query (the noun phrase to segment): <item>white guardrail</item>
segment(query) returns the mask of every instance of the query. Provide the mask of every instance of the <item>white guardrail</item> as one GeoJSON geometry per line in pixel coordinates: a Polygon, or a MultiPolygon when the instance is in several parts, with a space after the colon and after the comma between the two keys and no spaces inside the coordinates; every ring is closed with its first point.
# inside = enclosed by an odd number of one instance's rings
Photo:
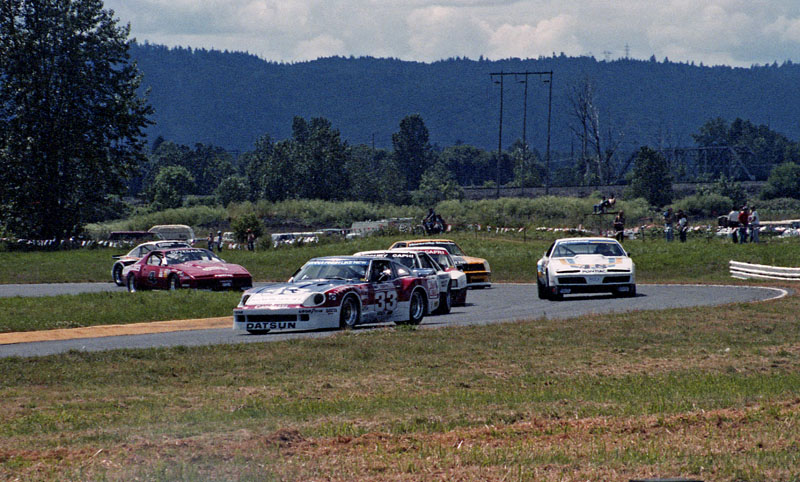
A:
{"type": "Polygon", "coordinates": [[[800,268],[778,267],[766,265],[752,264],[730,260],[729,265],[730,273],[732,277],[740,279],[748,279],[752,278],[759,279],[788,280],[800,280],[800,268]]]}

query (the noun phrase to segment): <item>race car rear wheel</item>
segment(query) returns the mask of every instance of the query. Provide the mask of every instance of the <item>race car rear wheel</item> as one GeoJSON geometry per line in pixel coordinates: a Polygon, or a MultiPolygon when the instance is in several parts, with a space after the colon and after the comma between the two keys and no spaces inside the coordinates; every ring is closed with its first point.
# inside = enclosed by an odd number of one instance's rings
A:
{"type": "Polygon", "coordinates": [[[419,289],[412,292],[410,301],[409,316],[407,323],[412,325],[416,325],[420,324],[425,314],[425,298],[419,289]]]}
{"type": "Polygon", "coordinates": [[[113,266],[112,272],[112,276],[113,280],[117,286],[125,286],[125,281],[122,276],[123,266],[119,262],[113,266]]]}
{"type": "Polygon", "coordinates": [[[129,292],[134,292],[138,291],[138,288],[136,280],[135,274],[129,274],[127,280],[127,288],[129,292]]]}
{"type": "Polygon", "coordinates": [[[350,295],[343,299],[340,309],[340,328],[345,329],[351,329],[355,327],[360,318],[360,310],[359,305],[354,296],[350,295]]]}
{"type": "Polygon", "coordinates": [[[436,311],[436,314],[446,314],[450,313],[452,305],[452,297],[450,287],[446,291],[440,292],[439,305],[436,311]]]}
{"type": "Polygon", "coordinates": [[[178,278],[178,276],[173,274],[168,279],[168,289],[172,291],[176,290],[180,288],[180,282],[178,278]]]}

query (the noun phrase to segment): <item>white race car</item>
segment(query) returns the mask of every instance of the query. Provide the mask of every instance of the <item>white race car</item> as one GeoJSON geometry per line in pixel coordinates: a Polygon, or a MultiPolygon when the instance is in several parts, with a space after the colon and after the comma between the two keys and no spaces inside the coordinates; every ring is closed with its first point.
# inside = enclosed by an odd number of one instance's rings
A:
{"type": "Polygon", "coordinates": [[[636,295],[635,274],[635,265],[620,243],[610,238],[597,237],[593,238],[570,238],[558,239],[551,245],[537,264],[537,278],[538,296],[542,299],[561,300],[564,294],[609,292],[615,295],[632,297],[636,295]]]}

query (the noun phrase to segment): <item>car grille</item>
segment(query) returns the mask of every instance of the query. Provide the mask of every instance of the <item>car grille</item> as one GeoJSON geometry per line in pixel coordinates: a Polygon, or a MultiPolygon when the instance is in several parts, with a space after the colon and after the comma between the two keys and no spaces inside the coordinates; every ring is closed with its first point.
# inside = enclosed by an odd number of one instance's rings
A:
{"type": "Polygon", "coordinates": [[[481,263],[472,263],[464,265],[463,266],[463,271],[485,271],[485,266],[481,263]]]}
{"type": "Polygon", "coordinates": [[[586,284],[586,279],[581,276],[565,276],[558,278],[559,284],[586,284]]]}
{"type": "MultiPolygon", "coordinates": [[[[586,278],[582,276],[559,276],[558,279],[559,284],[587,284],[586,278]]],[[[604,276],[603,283],[613,284],[614,283],[628,283],[630,280],[630,276],[604,276]]]]}

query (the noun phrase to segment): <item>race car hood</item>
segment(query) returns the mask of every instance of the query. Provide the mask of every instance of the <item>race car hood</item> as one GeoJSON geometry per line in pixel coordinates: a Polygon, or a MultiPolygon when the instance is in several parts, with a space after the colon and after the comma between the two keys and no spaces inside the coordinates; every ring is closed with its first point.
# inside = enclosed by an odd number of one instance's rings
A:
{"type": "Polygon", "coordinates": [[[289,283],[278,283],[248,290],[245,294],[247,298],[245,305],[251,306],[256,305],[300,305],[311,295],[315,293],[326,293],[335,289],[352,283],[345,280],[335,280],[321,279],[319,280],[305,280],[301,282],[289,283]]]}
{"type": "Polygon", "coordinates": [[[205,262],[200,261],[196,262],[188,262],[172,266],[173,268],[178,269],[191,276],[198,277],[224,275],[232,276],[237,275],[247,275],[251,274],[246,269],[239,265],[227,263],[205,262]]]}
{"type": "Polygon", "coordinates": [[[600,255],[579,255],[571,258],[558,258],[550,262],[550,269],[557,273],[589,273],[616,272],[626,272],[632,269],[633,263],[631,259],[623,256],[613,257],[608,257],[600,255]]]}

